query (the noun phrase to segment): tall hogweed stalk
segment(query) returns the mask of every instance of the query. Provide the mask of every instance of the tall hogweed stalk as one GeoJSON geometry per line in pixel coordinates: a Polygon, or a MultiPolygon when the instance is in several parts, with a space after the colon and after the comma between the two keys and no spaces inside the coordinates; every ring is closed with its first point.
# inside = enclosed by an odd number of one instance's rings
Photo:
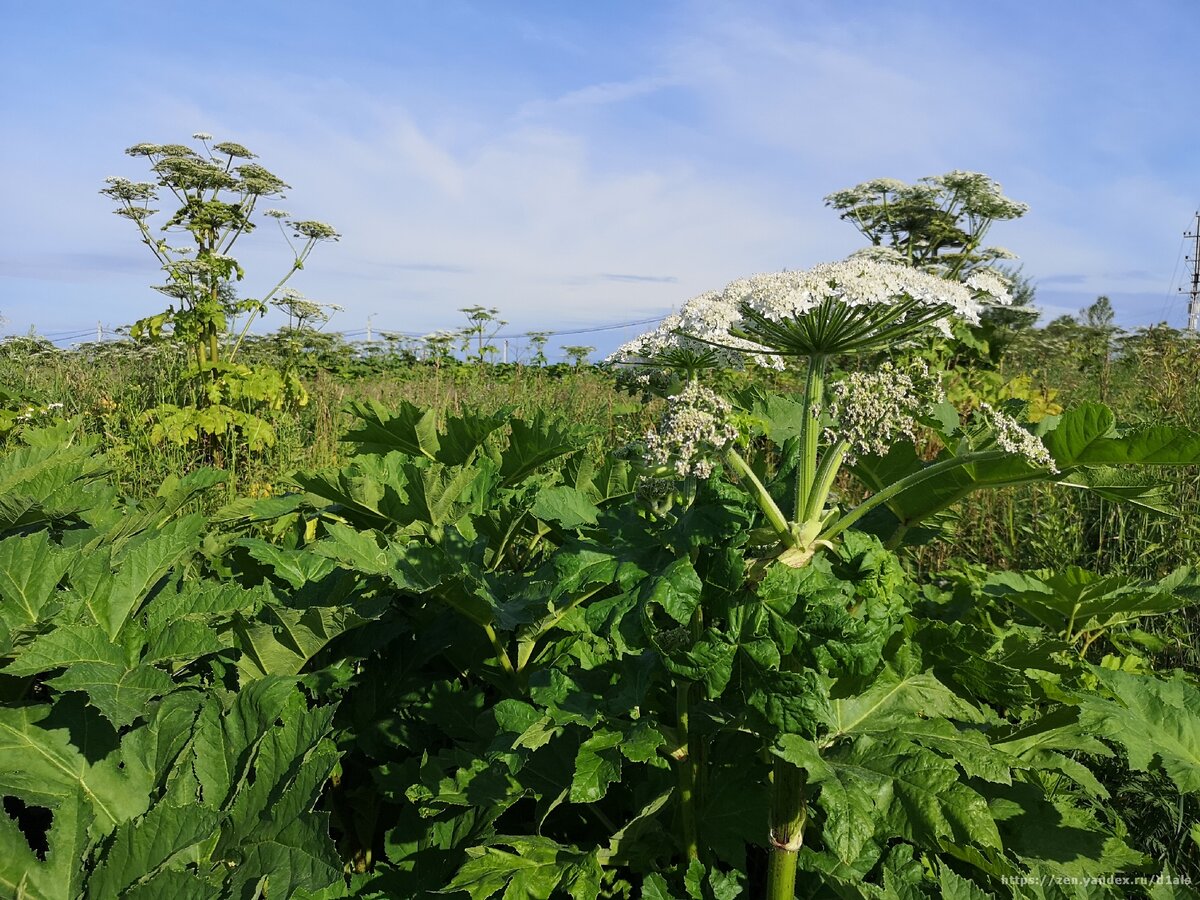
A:
{"type": "Polygon", "coordinates": [[[305,264],[318,243],[338,240],[336,229],[320,221],[297,219],[279,209],[258,210],[261,202],[284,198],[288,184],[254,160],[256,155],[236,142],[212,142],[211,135],[196,133],[199,150],[182,144],[139,143],[125,150],[128,155],[147,160],[155,179],[147,183],[111,176],[101,193],[117,203],[115,213],[133,222],[141,238],[166,275],[166,283],[155,287],[172,301],[165,311],[139,320],[130,330],[134,339],[173,340],[186,346],[193,363],[186,374],[193,387],[193,402],[187,405],[165,404],[152,411],[156,437],[203,445],[210,457],[222,455],[222,445],[237,435],[253,450],[274,443],[273,429],[254,411],[304,401],[304,392],[294,371],[284,373],[264,364],[251,367],[237,363],[238,353],[254,319],[266,313],[269,303],[314,306],[284,286],[305,264]],[[259,298],[239,297],[234,287],[246,273],[232,252],[244,236],[254,232],[258,215],[276,221],[293,255],[282,276],[259,298]],[[157,230],[150,225],[163,199],[178,206],[157,230]]]}

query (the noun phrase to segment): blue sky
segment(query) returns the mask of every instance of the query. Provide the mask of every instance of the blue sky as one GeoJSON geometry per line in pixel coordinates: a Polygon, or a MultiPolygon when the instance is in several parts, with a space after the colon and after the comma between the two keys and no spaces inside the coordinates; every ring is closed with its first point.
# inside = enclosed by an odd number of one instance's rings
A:
{"type": "MultiPolygon", "coordinates": [[[[957,168],[987,172],[1032,209],[1024,219],[995,226],[990,238],[1019,254],[1048,316],[1076,311],[1102,294],[1110,295],[1123,325],[1184,322],[1182,237],[1200,200],[1200,118],[1196,114],[1200,20],[1194,0],[1090,0],[963,2],[505,2],[478,1],[146,3],[76,0],[50,5],[0,0],[0,109],[7,214],[0,228],[0,311],[6,332],[56,332],[125,324],[161,309],[155,263],[98,191],[107,175],[146,178],[144,166],[121,151],[137,141],[183,142],[196,130],[245,144],[293,187],[283,208],[336,225],[343,240],[320,248],[292,284],[313,298],[345,307],[330,326],[421,332],[461,325],[460,306],[499,306],[511,334],[530,329],[571,329],[648,318],[740,276],[842,258],[862,244],[855,231],[822,205],[825,194],[879,176],[915,180],[957,168]]],[[[289,258],[277,234],[263,227],[241,249],[247,295],[262,293],[289,258]]],[[[570,337],[607,349],[638,329],[570,337]]]]}

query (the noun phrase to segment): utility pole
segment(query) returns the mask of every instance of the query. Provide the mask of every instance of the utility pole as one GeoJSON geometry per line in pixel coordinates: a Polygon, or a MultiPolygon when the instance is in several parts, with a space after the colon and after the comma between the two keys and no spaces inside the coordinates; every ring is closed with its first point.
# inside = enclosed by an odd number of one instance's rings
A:
{"type": "Polygon", "coordinates": [[[1187,331],[1195,333],[1200,329],[1200,211],[1197,211],[1193,231],[1185,233],[1185,237],[1193,239],[1193,249],[1191,255],[1184,257],[1190,261],[1192,270],[1190,287],[1188,291],[1189,298],[1187,331]]]}
{"type": "Polygon", "coordinates": [[[103,331],[101,321],[97,321],[97,335],[96,339],[98,343],[103,341],[103,331]]]}
{"type": "Polygon", "coordinates": [[[366,326],[366,343],[372,343],[372,325],[371,321],[375,314],[374,313],[367,315],[366,326]]]}

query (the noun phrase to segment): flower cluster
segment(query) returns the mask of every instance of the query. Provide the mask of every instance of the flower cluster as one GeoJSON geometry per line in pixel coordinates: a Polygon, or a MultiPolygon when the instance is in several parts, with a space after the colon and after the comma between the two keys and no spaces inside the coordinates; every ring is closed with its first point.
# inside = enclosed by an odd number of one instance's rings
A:
{"type": "Polygon", "coordinates": [[[327,323],[335,312],[342,311],[342,307],[336,304],[317,302],[305,297],[301,292],[292,288],[284,288],[278,297],[270,301],[272,305],[279,308],[289,315],[289,325],[295,319],[295,329],[300,330],[306,327],[319,327],[327,323]]]}
{"type": "Polygon", "coordinates": [[[1041,440],[1023,427],[1017,420],[985,403],[980,403],[979,415],[993,431],[997,447],[1006,452],[1021,456],[1035,466],[1057,472],[1053,458],[1041,440]]]}
{"type": "Polygon", "coordinates": [[[874,372],[854,372],[830,386],[830,414],[837,424],[828,433],[830,440],[844,440],[849,446],[845,459],[852,464],[856,455],[886,455],[892,443],[902,437],[915,440],[919,414],[945,398],[939,380],[922,361],[905,372],[886,362],[874,372]]]}
{"type": "MultiPolygon", "coordinates": [[[[739,367],[748,362],[782,369],[782,355],[803,355],[785,335],[782,344],[770,333],[773,322],[785,329],[796,327],[802,318],[816,310],[834,307],[875,314],[879,324],[863,325],[861,317],[838,326],[861,347],[872,335],[882,341],[892,332],[902,333],[907,322],[913,322],[908,332],[932,322],[947,332],[950,315],[976,324],[985,305],[1011,303],[1006,282],[993,272],[981,270],[962,283],[894,262],[895,252],[876,247],[879,252],[860,254],[841,262],[820,265],[808,270],[761,274],[733,281],[722,292],[709,292],[689,300],[678,313],[667,318],[654,330],[620,347],[608,362],[696,370],[704,368],[739,367]]],[[[804,339],[810,342],[838,331],[816,326],[804,339]]]]}
{"type": "Polygon", "coordinates": [[[806,271],[763,274],[732,282],[722,295],[728,303],[747,307],[770,321],[782,321],[804,315],[828,300],[835,300],[848,307],[888,306],[905,297],[926,308],[949,307],[955,316],[976,324],[985,303],[1004,304],[1012,302],[1006,287],[995,275],[966,285],[910,267],[859,257],[835,263],[818,265],[806,271]]]}
{"type": "Polygon", "coordinates": [[[64,404],[60,402],[54,402],[41,407],[28,406],[23,413],[16,417],[16,421],[28,422],[40,417],[47,417],[64,408],[64,404]]]}
{"type": "Polygon", "coordinates": [[[648,431],[645,437],[643,459],[646,465],[653,468],[669,467],[680,478],[694,476],[701,479],[706,478],[712,473],[713,465],[711,458],[732,444],[737,439],[738,431],[728,420],[731,409],[730,404],[710,390],[691,381],[680,393],[668,399],[668,408],[655,428],[648,431]]]}
{"type": "Polygon", "coordinates": [[[741,318],[738,309],[717,292],[708,292],[690,299],[678,314],[673,314],[664,319],[657,328],[619,347],[606,361],[621,365],[656,366],[694,371],[711,368],[742,368],[748,358],[759,365],[781,368],[782,364],[778,357],[763,354],[764,347],[733,336],[729,332],[741,318]]]}

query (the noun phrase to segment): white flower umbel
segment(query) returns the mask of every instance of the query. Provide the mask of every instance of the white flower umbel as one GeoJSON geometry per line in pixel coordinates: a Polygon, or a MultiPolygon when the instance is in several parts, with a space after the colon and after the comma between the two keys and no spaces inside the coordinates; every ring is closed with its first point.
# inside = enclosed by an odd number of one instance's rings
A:
{"type": "Polygon", "coordinates": [[[990,428],[994,436],[997,447],[1006,452],[1021,456],[1035,466],[1057,472],[1054,460],[1040,438],[1027,431],[1017,420],[985,403],[980,403],[979,415],[990,428]]]}
{"type": "Polygon", "coordinates": [[[696,382],[690,382],[680,393],[668,398],[668,408],[655,428],[649,430],[645,436],[644,463],[652,469],[670,468],[679,479],[693,476],[703,479],[711,475],[713,467],[712,458],[731,445],[737,439],[738,431],[728,420],[732,408],[725,400],[696,382]]]}
{"type": "Polygon", "coordinates": [[[782,356],[820,356],[858,352],[896,344],[931,326],[947,331],[951,318],[975,324],[987,305],[1005,305],[1012,302],[1005,281],[993,273],[980,270],[964,283],[874,257],[891,255],[887,253],[859,254],[845,261],[820,265],[808,270],[761,274],[731,282],[723,291],[705,293],[687,302],[678,314],[666,318],[658,328],[620,347],[608,361],[624,364],[657,365],[692,370],[722,366],[739,367],[748,362],[780,368],[782,356]]]}
{"type": "Polygon", "coordinates": [[[885,456],[895,441],[902,438],[915,442],[919,415],[944,398],[938,378],[930,373],[928,367],[922,362],[906,371],[898,370],[892,363],[885,363],[875,371],[854,372],[830,386],[830,414],[836,424],[827,432],[831,442],[845,441],[848,446],[845,458],[851,465],[857,455],[885,456]]]}
{"type": "Polygon", "coordinates": [[[732,283],[724,291],[725,300],[738,308],[742,318],[731,330],[735,336],[764,345],[777,353],[790,356],[818,357],[892,347],[933,326],[947,332],[951,318],[977,323],[984,305],[1011,303],[1011,298],[997,278],[968,285],[913,268],[856,256],[843,262],[819,265],[807,271],[764,274],[732,283]]]}
{"type": "Polygon", "coordinates": [[[718,292],[708,292],[688,300],[679,313],[668,316],[654,329],[623,345],[607,358],[606,362],[624,366],[676,369],[693,374],[704,369],[727,368],[741,368],[748,362],[780,369],[782,364],[778,357],[763,354],[762,346],[731,336],[730,329],[741,319],[737,307],[728,303],[718,292]]]}

